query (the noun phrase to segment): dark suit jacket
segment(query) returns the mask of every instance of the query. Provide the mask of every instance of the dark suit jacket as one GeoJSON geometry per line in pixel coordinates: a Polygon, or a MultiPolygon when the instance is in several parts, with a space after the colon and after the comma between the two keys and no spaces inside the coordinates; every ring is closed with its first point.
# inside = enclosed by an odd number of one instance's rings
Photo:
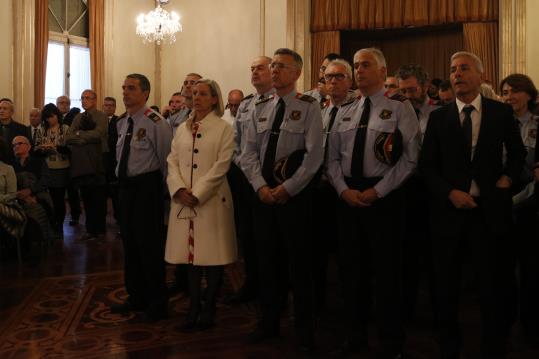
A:
{"type": "Polygon", "coordinates": [[[499,229],[507,229],[506,216],[511,209],[511,191],[498,189],[495,185],[498,179],[504,174],[513,179],[518,179],[525,161],[526,152],[511,107],[505,104],[483,97],[480,131],[472,162],[466,160],[464,137],[456,103],[453,103],[431,112],[419,158],[418,169],[433,197],[433,210],[438,211],[440,223],[434,223],[443,227],[451,226],[452,214],[456,210],[447,197],[454,188],[468,193],[472,179],[477,183],[481,193],[482,208],[492,225],[500,225],[499,229]],[[504,146],[507,151],[506,161],[504,166],[503,154],[504,146]]]}
{"type": "MultiPolygon", "coordinates": [[[[31,142],[31,133],[28,127],[12,120],[6,127],[8,132],[7,143],[8,148],[11,148],[12,144],[13,138],[17,136],[26,136],[31,142]]],[[[11,165],[14,163],[15,159],[14,153],[10,149],[9,154],[9,160],[11,165]]],[[[3,136],[3,130],[4,132],[3,126],[0,126],[0,136],[3,136]]]]}

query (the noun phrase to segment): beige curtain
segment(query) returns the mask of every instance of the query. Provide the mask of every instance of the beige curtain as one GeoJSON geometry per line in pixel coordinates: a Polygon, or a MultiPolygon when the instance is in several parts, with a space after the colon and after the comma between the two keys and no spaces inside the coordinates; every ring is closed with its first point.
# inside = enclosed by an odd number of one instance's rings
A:
{"type": "Polygon", "coordinates": [[[316,87],[319,75],[319,69],[322,63],[324,57],[329,53],[340,53],[340,31],[329,31],[327,32],[317,32],[312,34],[312,41],[311,64],[312,64],[311,71],[311,76],[312,88],[316,87]]]}
{"type": "Polygon", "coordinates": [[[493,21],[498,19],[498,0],[311,0],[311,32],[319,31],[352,30],[386,28],[399,28],[409,26],[420,26],[446,24],[457,22],[466,22],[493,21]]]}
{"type": "Polygon", "coordinates": [[[43,107],[45,96],[45,85],[47,61],[48,39],[48,0],[36,0],[35,7],[35,60],[34,67],[34,106],[38,108],[43,107]]]}
{"type": "Polygon", "coordinates": [[[104,94],[103,95],[104,87],[104,0],[88,0],[89,22],[89,40],[90,58],[91,78],[92,88],[97,94],[98,107],[100,108],[103,102],[104,94]]]}
{"type": "Polygon", "coordinates": [[[484,76],[485,80],[491,81],[496,90],[499,81],[498,76],[498,27],[497,22],[485,22],[483,23],[466,23],[463,25],[464,47],[466,50],[474,53],[483,61],[484,69],[484,76]]]}

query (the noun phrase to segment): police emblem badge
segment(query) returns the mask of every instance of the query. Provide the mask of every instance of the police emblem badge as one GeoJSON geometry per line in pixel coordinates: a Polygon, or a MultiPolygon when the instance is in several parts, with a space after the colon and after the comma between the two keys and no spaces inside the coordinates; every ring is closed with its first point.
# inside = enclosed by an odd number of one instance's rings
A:
{"type": "Polygon", "coordinates": [[[140,128],[137,132],[135,137],[137,141],[139,141],[146,137],[146,129],[144,128],[140,128]]]}
{"type": "Polygon", "coordinates": [[[392,111],[390,110],[385,109],[380,113],[379,117],[383,120],[386,120],[390,118],[392,113],[392,111]]]}
{"type": "Polygon", "coordinates": [[[351,117],[346,117],[342,119],[342,122],[347,122],[351,121],[351,117]]]}
{"type": "Polygon", "coordinates": [[[290,119],[296,121],[300,120],[301,116],[301,111],[299,111],[295,110],[297,111],[292,111],[290,115],[290,119]]]}
{"type": "Polygon", "coordinates": [[[268,119],[266,118],[260,118],[259,117],[258,122],[264,122],[268,119]]]}

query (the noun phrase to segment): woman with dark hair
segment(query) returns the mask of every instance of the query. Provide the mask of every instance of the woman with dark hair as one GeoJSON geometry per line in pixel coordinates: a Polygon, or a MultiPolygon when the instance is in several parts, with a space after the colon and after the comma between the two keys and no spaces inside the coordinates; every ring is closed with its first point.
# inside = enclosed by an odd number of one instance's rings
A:
{"type": "Polygon", "coordinates": [[[503,101],[511,105],[519,125],[522,139],[527,150],[526,163],[519,179],[513,179],[513,187],[520,191],[513,196],[517,253],[520,280],[519,303],[520,321],[523,333],[529,339],[537,338],[539,334],[539,260],[539,249],[536,200],[534,172],[537,140],[538,117],[532,113],[536,106],[536,99],[538,92],[533,82],[528,76],[521,74],[512,74],[502,80],[500,87],[503,101]]]}
{"type": "Polygon", "coordinates": [[[43,108],[41,115],[41,119],[43,126],[43,131],[36,137],[35,152],[45,155],[50,177],[49,190],[53,202],[54,210],[54,221],[55,229],[61,234],[63,230],[63,224],[66,212],[65,199],[65,194],[69,179],[69,171],[70,163],[65,138],[69,126],[60,123],[61,115],[58,109],[54,104],[50,103],[43,108]]]}

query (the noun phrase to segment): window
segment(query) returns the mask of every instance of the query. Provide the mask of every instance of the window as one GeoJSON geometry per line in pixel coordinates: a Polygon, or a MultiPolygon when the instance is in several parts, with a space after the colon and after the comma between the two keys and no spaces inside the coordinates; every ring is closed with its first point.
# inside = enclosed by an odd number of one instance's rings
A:
{"type": "Polygon", "coordinates": [[[55,103],[57,96],[68,95],[71,100],[71,106],[81,108],[80,96],[83,90],[91,88],[90,63],[90,57],[88,45],[89,23],[88,15],[87,0],[48,0],[49,12],[49,41],[47,59],[45,94],[45,103],[55,103]]]}

